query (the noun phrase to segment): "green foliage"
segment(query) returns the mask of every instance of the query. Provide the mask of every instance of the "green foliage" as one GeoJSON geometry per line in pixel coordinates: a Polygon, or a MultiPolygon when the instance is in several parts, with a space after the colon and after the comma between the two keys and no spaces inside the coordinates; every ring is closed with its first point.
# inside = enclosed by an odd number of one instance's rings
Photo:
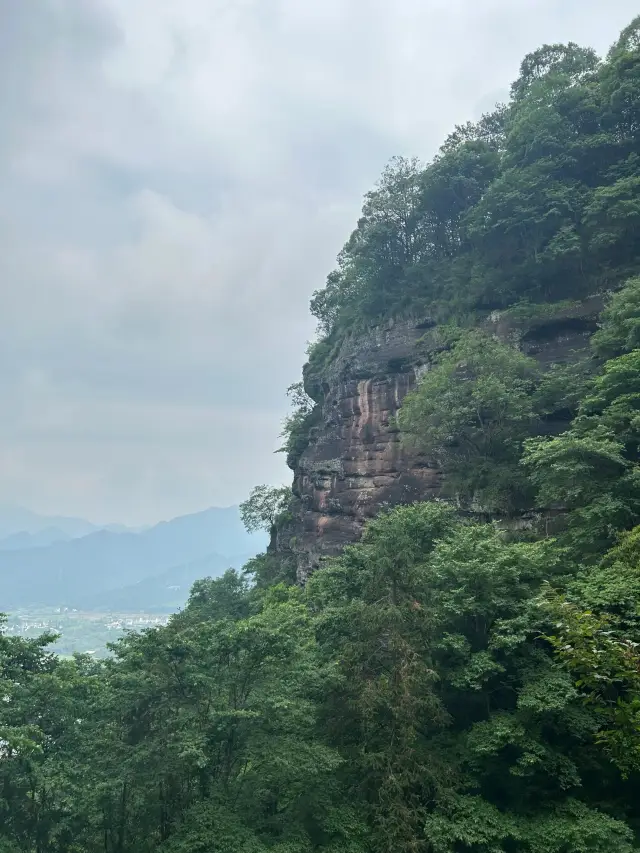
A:
{"type": "Polygon", "coordinates": [[[591,50],[574,44],[546,45],[524,58],[510,101],[476,123],[458,127],[426,168],[414,160],[394,159],[385,170],[378,187],[365,198],[362,215],[324,289],[315,293],[310,307],[325,334],[334,341],[350,329],[369,325],[391,316],[428,314],[442,322],[478,309],[505,308],[524,299],[530,303],[582,299],[638,273],[640,215],[638,206],[640,102],[640,53],[637,20],[630,25],[604,63],[591,50]]]}
{"type": "Polygon", "coordinates": [[[279,583],[266,554],[246,566],[261,581],[253,586],[235,572],[195,583],[188,605],[166,625],[116,642],[110,661],[59,660],[47,652],[48,637],[38,642],[0,636],[0,836],[7,849],[121,853],[167,851],[380,853],[439,850],[451,853],[520,849],[527,851],[632,851],[632,832],[624,821],[637,813],[632,781],[637,753],[637,653],[630,634],[638,625],[638,534],[632,531],[598,566],[599,575],[577,575],[554,540],[518,541],[489,524],[464,523],[450,505],[436,501],[393,509],[370,522],[362,539],[312,577],[305,590],[279,583]],[[568,614],[581,613],[595,595],[602,610],[618,608],[619,616],[598,615],[597,631],[578,619],[578,635],[568,614]],[[585,604],[563,605],[561,621],[549,602],[539,606],[546,583],[585,604]],[[601,629],[615,621],[615,635],[601,629]],[[626,783],[609,758],[630,778],[626,783]]]}
{"type": "MultiPolygon", "coordinates": [[[[525,443],[522,462],[537,493],[538,506],[543,509],[562,510],[564,517],[564,539],[581,559],[593,559],[602,554],[615,542],[618,532],[633,527],[640,519],[640,351],[634,348],[635,325],[640,321],[640,302],[637,297],[638,279],[632,279],[611,300],[602,315],[600,328],[593,339],[594,350],[601,355],[614,355],[603,366],[600,374],[580,384],[578,401],[573,393],[569,398],[570,407],[576,415],[569,429],[557,436],[530,438],[525,443]]],[[[554,391],[545,387],[546,378],[539,389],[540,403],[547,397],[553,398],[554,391]]]]}
{"type": "Polygon", "coordinates": [[[547,371],[540,376],[534,395],[534,407],[542,419],[561,421],[570,421],[576,416],[581,402],[586,395],[591,385],[593,370],[593,366],[590,359],[585,359],[567,364],[552,364],[547,371]]]}
{"type": "Polygon", "coordinates": [[[625,776],[640,772],[640,526],[620,536],[618,543],[595,565],[575,578],[561,594],[548,587],[540,604],[552,619],[553,627],[548,637],[564,667],[571,673],[585,702],[596,711],[599,723],[596,739],[625,776]]]}
{"type": "Polygon", "coordinates": [[[360,311],[369,316],[384,315],[401,296],[405,288],[405,268],[417,261],[425,250],[426,233],[421,226],[420,203],[422,171],[416,159],[394,158],[384,171],[377,188],[366,195],[361,217],[357,227],[338,258],[338,269],[329,276],[326,288],[314,294],[311,305],[312,313],[320,320],[321,329],[326,333],[332,329],[343,312],[347,311],[352,322],[356,322],[360,311]]]}
{"type": "Polygon", "coordinates": [[[555,621],[554,633],[547,638],[556,650],[558,658],[574,677],[576,687],[580,689],[587,703],[596,708],[601,723],[596,738],[625,776],[640,770],[640,643],[627,637],[611,614],[597,615],[580,607],[562,596],[547,600],[547,605],[555,621]]]}
{"type": "Polygon", "coordinates": [[[501,319],[507,319],[517,327],[519,332],[525,332],[533,329],[538,325],[553,320],[567,310],[577,307],[579,303],[569,300],[547,303],[534,303],[524,300],[518,302],[501,313],[501,319]]]}
{"type": "Polygon", "coordinates": [[[535,417],[532,393],[537,370],[535,362],[513,348],[479,332],[469,332],[459,338],[450,352],[445,353],[422,378],[416,390],[406,398],[398,415],[398,423],[410,442],[436,460],[443,470],[447,487],[466,504],[473,502],[489,510],[517,508],[526,498],[526,483],[517,470],[522,442],[531,431],[535,417]]]}
{"type": "Polygon", "coordinates": [[[288,507],[291,499],[291,489],[287,487],[270,487],[263,484],[253,488],[248,498],[240,504],[240,512],[242,520],[248,532],[254,532],[260,530],[271,532],[280,517],[288,507]]]}
{"type": "Polygon", "coordinates": [[[480,798],[472,796],[459,796],[447,801],[442,813],[432,816],[427,823],[427,831],[432,841],[432,853],[457,853],[462,850],[478,853],[498,853],[509,850],[525,851],[529,853],[564,853],[571,850],[577,853],[598,853],[605,850],[615,853],[629,853],[634,849],[631,831],[621,823],[605,815],[586,808],[581,803],[570,800],[546,814],[525,820],[506,815],[480,798]]]}
{"type": "Polygon", "coordinates": [[[296,465],[302,453],[308,446],[311,428],[319,422],[321,411],[321,406],[317,404],[307,395],[302,382],[297,382],[287,388],[287,393],[291,400],[293,408],[292,412],[286,417],[280,437],[285,439],[285,444],[276,452],[283,452],[287,454],[287,463],[292,470],[296,465]]]}
{"type": "Polygon", "coordinates": [[[449,506],[431,503],[396,509],[370,523],[361,542],[310,580],[308,589],[322,660],[338,664],[333,687],[326,698],[324,715],[331,740],[347,758],[342,774],[352,800],[362,799],[373,831],[373,850],[493,851],[498,850],[631,850],[631,833],[624,823],[603,812],[591,771],[593,737],[598,727],[597,714],[584,706],[567,673],[557,668],[540,639],[541,613],[534,600],[544,581],[563,582],[563,556],[552,541],[510,542],[490,525],[462,524],[449,506]]]}
{"type": "Polygon", "coordinates": [[[591,392],[581,403],[576,418],[570,430],[555,438],[531,438],[525,444],[524,464],[538,493],[538,502],[544,508],[555,508],[567,511],[568,536],[576,547],[584,552],[601,553],[615,541],[616,531],[631,527],[640,519],[640,472],[637,465],[640,440],[640,349],[606,362],[602,374],[594,380],[591,392]]]}
{"type": "Polygon", "coordinates": [[[293,558],[279,553],[264,553],[250,559],[243,568],[244,573],[251,576],[257,587],[262,588],[283,583],[289,585],[296,583],[296,567],[293,558]]]}
{"type": "MultiPolygon", "coordinates": [[[[588,293],[616,287],[593,344],[600,362],[553,366],[546,374],[513,346],[451,322],[436,329],[442,349],[400,411],[398,422],[411,441],[440,463],[461,504],[502,513],[526,508],[533,488],[545,524],[525,532],[467,520],[447,502],[436,500],[393,509],[368,522],[362,537],[299,588],[288,552],[261,554],[238,572],[194,583],[187,606],[163,627],[128,635],[113,645],[110,660],[60,659],[51,653],[52,635],[30,640],[0,632],[0,851],[10,853],[488,853],[627,853],[638,848],[640,755],[640,381],[637,187],[640,159],[640,24],[639,18],[624,31],[605,62],[574,44],[546,46],[525,58],[509,105],[455,130],[427,169],[412,160],[394,160],[366,199],[362,217],[313,307],[326,336],[313,347],[303,384],[290,387],[294,410],[285,423],[285,449],[293,460],[304,450],[323,398],[318,376],[349,330],[397,313],[422,313],[443,321],[478,308],[509,308],[506,318],[520,334],[543,325],[588,293]]],[[[283,533],[292,506],[290,489],[257,486],[240,508],[247,528],[283,533]]]]}
{"type": "Polygon", "coordinates": [[[582,48],[575,43],[546,45],[526,56],[521,65],[519,79],[512,85],[512,93],[517,100],[529,96],[545,98],[549,96],[549,92],[557,88],[564,90],[569,86],[577,85],[590,76],[598,64],[598,58],[593,50],[582,48]]]}
{"type": "Polygon", "coordinates": [[[0,766],[0,839],[25,851],[87,851],[218,850],[223,851],[310,850],[322,843],[327,850],[358,850],[363,827],[357,815],[341,803],[340,782],[334,777],[343,760],[314,734],[317,716],[314,697],[323,691],[327,675],[317,663],[310,617],[299,590],[278,585],[258,594],[232,571],[221,579],[198,582],[187,607],[164,628],[131,635],[114,645],[114,659],[100,666],[80,659],[65,662],[47,654],[45,644],[0,636],[0,728],[2,732],[0,766]]]}
{"type": "Polygon", "coordinates": [[[322,391],[318,384],[318,379],[327,363],[331,361],[337,350],[336,342],[333,335],[330,334],[325,337],[320,337],[308,346],[307,353],[308,360],[303,369],[303,386],[306,392],[317,402],[322,399],[322,391]]]}
{"type": "Polygon", "coordinates": [[[601,317],[602,325],[600,329],[593,337],[593,345],[595,350],[599,355],[611,358],[640,347],[640,276],[627,281],[621,290],[614,295],[603,312],[601,317]]]}
{"type": "Polygon", "coordinates": [[[446,773],[435,754],[428,759],[422,731],[440,732],[447,715],[434,690],[435,675],[427,649],[429,618],[416,599],[421,578],[417,567],[454,520],[448,507],[432,504],[396,510],[370,524],[362,544],[348,549],[336,564],[317,574],[309,585],[310,606],[318,613],[318,635],[326,664],[340,660],[332,691],[327,698],[325,715],[336,743],[342,745],[349,759],[346,774],[354,794],[364,795],[370,823],[376,830],[375,850],[410,850],[426,814],[426,802],[440,783],[440,773],[446,773]]]}

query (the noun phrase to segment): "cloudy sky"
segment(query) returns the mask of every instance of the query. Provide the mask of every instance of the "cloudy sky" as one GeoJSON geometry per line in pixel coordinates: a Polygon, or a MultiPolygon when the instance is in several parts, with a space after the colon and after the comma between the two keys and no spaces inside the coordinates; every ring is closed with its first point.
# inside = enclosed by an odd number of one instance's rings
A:
{"type": "Polygon", "coordinates": [[[429,158],[454,124],[476,117],[503,97],[523,55],[543,43],[573,40],[604,51],[639,9],[633,0],[0,0],[0,503],[22,504],[41,512],[73,513],[100,521],[144,523],[242,499],[254,483],[288,481],[282,457],[273,453],[287,404],[284,388],[297,379],[314,326],[307,309],[310,293],[321,285],[357,217],[362,196],[394,153],[429,158]]]}

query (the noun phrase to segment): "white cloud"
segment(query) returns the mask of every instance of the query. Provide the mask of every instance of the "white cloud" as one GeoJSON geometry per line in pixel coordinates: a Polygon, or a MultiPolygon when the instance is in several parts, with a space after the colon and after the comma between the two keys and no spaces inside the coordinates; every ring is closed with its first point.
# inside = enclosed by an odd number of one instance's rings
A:
{"type": "Polygon", "coordinates": [[[474,116],[504,95],[524,53],[547,41],[579,41],[603,51],[638,10],[632,0],[518,0],[396,0],[91,0],[44,0],[39,4],[0,0],[0,124],[0,386],[6,414],[0,423],[0,500],[26,503],[38,509],[144,522],[210,504],[240,500],[254,482],[286,479],[282,457],[271,454],[286,405],[284,388],[297,378],[313,323],[306,310],[310,293],[321,284],[358,213],[361,197],[393,153],[429,157],[452,125],[474,116]]]}

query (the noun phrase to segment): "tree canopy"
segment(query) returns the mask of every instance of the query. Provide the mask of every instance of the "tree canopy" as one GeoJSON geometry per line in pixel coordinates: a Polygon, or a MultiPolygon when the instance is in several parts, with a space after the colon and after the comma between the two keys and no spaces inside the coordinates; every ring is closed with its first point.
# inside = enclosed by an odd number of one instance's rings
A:
{"type": "Polygon", "coordinates": [[[640,83],[638,36],[638,18],[627,27],[605,61],[600,61],[592,50],[572,43],[545,45],[524,58],[509,101],[478,121],[456,128],[432,162],[424,166],[414,159],[394,158],[386,168],[376,189],[366,195],[360,221],[338,257],[338,265],[312,299],[311,308],[325,335],[372,323],[388,316],[427,313],[441,320],[507,305],[522,298],[538,301],[578,298],[614,286],[638,264],[640,218],[638,172],[640,112],[638,106],[640,83]]]}
{"type": "Polygon", "coordinates": [[[271,487],[264,484],[254,487],[246,500],[240,504],[240,514],[243,522],[248,532],[254,532],[260,530],[270,532],[275,525],[279,516],[286,508],[290,499],[291,491],[289,487],[271,487]]]}
{"type": "Polygon", "coordinates": [[[195,582],[187,606],[164,626],[130,634],[113,644],[108,660],[53,655],[49,634],[33,640],[7,635],[0,619],[0,853],[629,853],[640,848],[640,194],[640,17],[624,31],[604,62],[579,45],[547,45],[526,57],[508,103],[475,123],[456,128],[431,164],[394,159],[365,201],[363,214],[325,287],[312,301],[324,335],[311,351],[305,386],[291,386],[293,411],[284,425],[285,450],[297,461],[322,404],[322,388],[310,380],[350,330],[403,313],[427,314],[438,324],[443,348],[427,364],[397,418],[405,439],[438,460],[449,489],[437,500],[389,509],[368,522],[361,540],[347,547],[300,587],[296,584],[291,552],[275,548],[294,499],[291,489],[257,486],[240,508],[247,528],[271,531],[272,546],[239,571],[195,582]],[[606,303],[590,353],[579,362],[544,369],[520,351],[517,339],[497,338],[485,320],[494,307],[530,318],[596,292],[606,303]]]}

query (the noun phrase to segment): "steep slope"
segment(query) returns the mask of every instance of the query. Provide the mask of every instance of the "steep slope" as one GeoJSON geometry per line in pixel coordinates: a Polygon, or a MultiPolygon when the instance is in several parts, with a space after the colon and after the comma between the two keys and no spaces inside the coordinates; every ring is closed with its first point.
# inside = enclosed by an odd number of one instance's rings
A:
{"type": "MultiPolygon", "coordinates": [[[[315,376],[307,369],[307,382],[312,394],[322,389],[322,415],[294,469],[295,519],[285,530],[297,558],[299,579],[304,580],[323,558],[339,553],[343,546],[359,538],[364,523],[385,507],[438,497],[441,491],[442,475],[433,461],[407,449],[393,420],[404,399],[441,347],[437,329],[427,318],[408,320],[393,320],[362,335],[352,334],[345,338],[332,362],[315,376]]],[[[503,341],[518,341],[520,349],[543,365],[575,363],[588,351],[589,338],[595,330],[603,299],[594,296],[568,308],[563,303],[535,322],[510,317],[508,312],[494,312],[482,327],[503,341]]]]}
{"type": "MultiPolygon", "coordinates": [[[[326,557],[360,536],[363,520],[386,506],[442,494],[442,479],[432,460],[408,451],[393,419],[407,393],[447,346],[452,328],[463,334],[478,329],[530,355],[545,367],[577,362],[597,324],[598,313],[607,298],[640,270],[640,196],[637,32],[634,25],[625,30],[605,61],[577,45],[546,45],[524,60],[509,101],[478,121],[456,128],[429,165],[397,157],[387,166],[377,187],[366,195],[361,216],[324,288],[314,294],[310,308],[319,321],[320,336],[303,371],[307,397],[288,421],[289,464],[294,473],[294,519],[278,532],[277,547],[296,553],[301,581],[326,557]]],[[[539,418],[541,431],[555,430],[554,421],[562,420],[562,388],[556,388],[557,411],[539,418]]]]}
{"type": "MultiPolygon", "coordinates": [[[[458,129],[445,183],[401,165],[367,201],[363,217],[340,259],[341,269],[314,300],[326,335],[311,352],[303,382],[290,388],[295,407],[285,426],[287,459],[295,474],[292,502],[287,490],[258,487],[244,507],[247,520],[273,528],[271,550],[246,566],[256,579],[234,572],[195,584],[187,607],[154,629],[130,633],[115,645],[112,663],[55,659],[47,642],[0,634],[0,850],[7,851],[290,853],[632,853],[640,849],[640,609],[640,16],[625,32],[605,63],[573,44],[547,46],[524,59],[508,124],[493,116],[483,129],[500,137],[488,182],[477,172],[478,127],[458,129]],[[290,555],[297,556],[299,579],[361,533],[364,519],[386,506],[421,497],[447,498],[398,506],[367,521],[361,541],[330,561],[301,590],[294,585],[290,555]],[[466,212],[457,223],[440,213],[458,205],[466,212]],[[597,230],[589,223],[613,200],[597,230]],[[563,129],[564,113],[577,110],[577,120],[563,129]]],[[[197,563],[120,590],[125,597],[162,595],[190,572],[215,570],[197,563]]],[[[107,630],[140,620],[110,619],[107,630]]]]}

